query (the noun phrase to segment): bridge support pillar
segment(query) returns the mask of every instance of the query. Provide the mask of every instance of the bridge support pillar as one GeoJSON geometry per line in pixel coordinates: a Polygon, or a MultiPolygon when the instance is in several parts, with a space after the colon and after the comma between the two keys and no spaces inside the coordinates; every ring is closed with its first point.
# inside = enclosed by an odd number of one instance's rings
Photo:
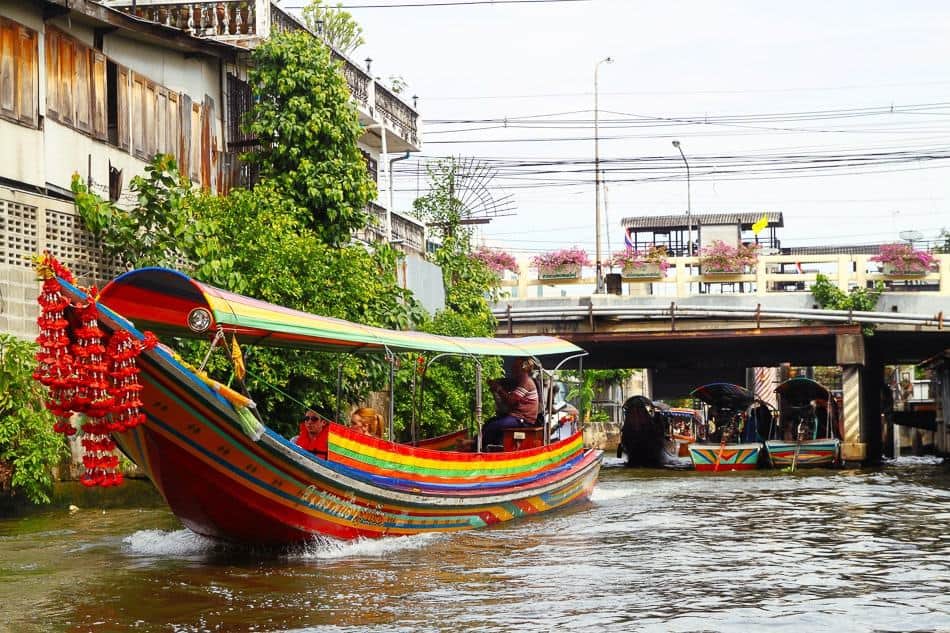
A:
{"type": "Polygon", "coordinates": [[[862,414],[862,368],[857,365],[844,365],[842,369],[843,399],[842,413],[843,419],[842,460],[846,462],[863,462],[866,458],[866,445],[862,440],[861,426],[862,414]]]}

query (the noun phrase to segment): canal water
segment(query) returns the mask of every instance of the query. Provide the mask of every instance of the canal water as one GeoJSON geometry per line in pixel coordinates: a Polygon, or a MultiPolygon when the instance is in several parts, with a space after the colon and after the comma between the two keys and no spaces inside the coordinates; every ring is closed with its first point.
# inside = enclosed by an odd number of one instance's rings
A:
{"type": "Polygon", "coordinates": [[[319,543],[278,555],[225,549],[181,528],[173,516],[158,504],[106,509],[52,510],[0,520],[0,631],[551,631],[950,631],[950,469],[938,460],[905,458],[874,470],[699,475],[691,471],[626,469],[609,459],[590,505],[485,530],[423,538],[412,537],[351,544],[319,543]]]}

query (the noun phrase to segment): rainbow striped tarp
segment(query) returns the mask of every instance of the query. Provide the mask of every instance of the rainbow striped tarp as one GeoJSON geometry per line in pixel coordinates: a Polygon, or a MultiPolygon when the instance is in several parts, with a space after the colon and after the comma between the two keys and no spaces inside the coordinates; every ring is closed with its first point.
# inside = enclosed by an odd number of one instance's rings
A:
{"type": "Polygon", "coordinates": [[[580,348],[562,339],[544,336],[509,338],[458,338],[413,331],[395,331],[302,312],[229,292],[197,281],[180,272],[163,268],[144,268],[123,274],[105,286],[98,298],[99,302],[134,323],[138,329],[150,329],[161,335],[193,338],[202,337],[221,326],[228,334],[233,333],[241,343],[343,352],[379,352],[385,349],[395,352],[421,351],[491,356],[523,356],[530,357],[584,353],[580,348]],[[189,328],[189,317],[197,310],[206,310],[211,320],[199,334],[189,328]]]}

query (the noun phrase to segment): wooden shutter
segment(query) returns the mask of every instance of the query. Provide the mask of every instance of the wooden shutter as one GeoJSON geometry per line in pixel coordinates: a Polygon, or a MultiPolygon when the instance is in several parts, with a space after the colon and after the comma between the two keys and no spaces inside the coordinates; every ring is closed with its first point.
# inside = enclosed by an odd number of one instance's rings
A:
{"type": "Polygon", "coordinates": [[[34,127],[38,125],[38,33],[23,26],[18,26],[18,48],[20,60],[17,76],[17,101],[19,112],[19,120],[34,127]]]}
{"type": "Polygon", "coordinates": [[[213,157],[214,111],[214,100],[206,94],[202,110],[201,147],[201,185],[213,191],[215,183],[213,176],[213,157]]]}
{"type": "Polygon", "coordinates": [[[14,23],[0,17],[0,114],[15,119],[17,114],[16,93],[16,74],[17,64],[14,56],[17,34],[14,23]]]}
{"type": "Polygon", "coordinates": [[[48,28],[45,33],[46,83],[46,115],[55,120],[60,120],[60,106],[61,100],[60,95],[59,48],[60,36],[58,31],[48,28]]]}
{"type": "Polygon", "coordinates": [[[146,156],[147,160],[151,160],[157,152],[157,118],[156,114],[157,106],[157,88],[154,82],[147,80],[144,83],[144,96],[143,100],[144,114],[144,126],[145,146],[146,156]]]}
{"type": "Polygon", "coordinates": [[[180,102],[180,139],[181,137],[179,160],[179,169],[182,174],[187,175],[189,174],[191,150],[191,135],[192,103],[190,97],[182,92],[180,102]]]}
{"type": "Polygon", "coordinates": [[[168,91],[167,96],[166,129],[166,141],[165,152],[173,156],[180,162],[181,156],[181,138],[180,133],[181,127],[180,116],[180,99],[179,94],[173,91],[168,91]]]}
{"type": "Polygon", "coordinates": [[[90,62],[90,49],[80,44],[73,42],[72,47],[75,71],[73,85],[74,124],[78,130],[92,134],[92,119],[91,115],[92,101],[90,62]]]}
{"type": "Polygon", "coordinates": [[[156,93],[155,125],[156,153],[167,154],[167,122],[166,120],[168,108],[168,90],[162,86],[156,86],[156,93]]]}
{"type": "Polygon", "coordinates": [[[101,140],[106,140],[108,127],[107,118],[107,58],[98,51],[91,51],[92,57],[91,77],[92,99],[92,135],[101,140]]]}
{"type": "Polygon", "coordinates": [[[199,183],[201,178],[202,156],[202,107],[201,103],[193,102],[191,110],[191,138],[190,143],[191,149],[189,159],[189,173],[192,180],[199,183]]]}
{"type": "Polygon", "coordinates": [[[74,124],[74,87],[76,72],[76,49],[75,42],[70,38],[60,34],[58,51],[59,63],[58,73],[59,95],[58,109],[60,121],[71,126],[74,124]]]}
{"type": "Polygon", "coordinates": [[[146,79],[132,71],[131,76],[131,108],[132,154],[143,160],[147,160],[146,133],[145,121],[146,79]]]}
{"type": "Polygon", "coordinates": [[[117,102],[117,129],[118,147],[126,151],[130,151],[130,119],[131,115],[130,100],[130,71],[126,68],[117,64],[116,68],[117,82],[116,80],[117,102]]]}

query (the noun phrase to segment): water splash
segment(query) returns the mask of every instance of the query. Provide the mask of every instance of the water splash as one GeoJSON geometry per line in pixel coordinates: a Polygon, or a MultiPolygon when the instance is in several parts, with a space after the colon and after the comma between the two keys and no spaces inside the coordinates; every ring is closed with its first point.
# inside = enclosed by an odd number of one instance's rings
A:
{"type": "Polygon", "coordinates": [[[448,538],[446,534],[423,534],[411,536],[395,537],[377,539],[358,539],[347,541],[325,538],[316,539],[292,551],[288,552],[287,557],[293,559],[337,559],[359,557],[385,557],[397,552],[408,551],[430,547],[432,543],[448,538]]]}
{"type": "Polygon", "coordinates": [[[130,553],[135,555],[154,556],[181,557],[192,556],[209,553],[221,549],[221,544],[214,540],[197,534],[187,529],[182,529],[170,532],[162,530],[152,529],[138,531],[124,538],[122,542],[128,547],[130,553]]]}

